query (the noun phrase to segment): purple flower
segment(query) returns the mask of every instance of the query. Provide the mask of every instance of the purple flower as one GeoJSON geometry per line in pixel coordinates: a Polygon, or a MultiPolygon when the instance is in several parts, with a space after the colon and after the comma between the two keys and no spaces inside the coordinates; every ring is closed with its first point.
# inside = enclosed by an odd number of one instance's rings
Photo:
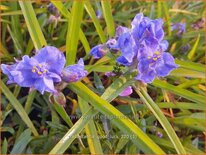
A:
{"type": "Polygon", "coordinates": [[[115,38],[108,40],[106,44],[108,48],[113,50],[117,50],[121,51],[121,56],[117,58],[116,62],[117,61],[120,64],[127,66],[131,65],[132,62],[135,55],[136,46],[130,31],[131,30],[125,27],[119,26],[116,30],[115,38]]]}
{"type": "Polygon", "coordinates": [[[63,54],[57,48],[50,46],[45,46],[47,47],[42,48],[35,56],[30,58],[29,56],[23,56],[22,60],[13,65],[6,65],[2,64],[1,66],[3,73],[7,75],[9,78],[9,83],[17,83],[19,86],[24,87],[28,87],[32,89],[36,89],[43,94],[45,90],[46,91],[52,93],[56,93],[56,91],[54,87],[54,83],[56,82],[60,82],[61,80],[60,74],[65,64],[65,58],[63,54]]]}
{"type": "Polygon", "coordinates": [[[102,12],[99,8],[96,12],[96,15],[98,19],[101,19],[102,17],[102,12]]]}
{"type": "Polygon", "coordinates": [[[172,31],[177,30],[177,35],[179,36],[183,34],[186,30],[186,23],[178,23],[174,24],[171,24],[171,29],[172,31]]]}
{"type": "Polygon", "coordinates": [[[115,38],[118,39],[121,35],[125,33],[130,32],[130,29],[126,27],[120,26],[119,25],[116,29],[115,38]]]}
{"type": "Polygon", "coordinates": [[[118,41],[118,46],[121,52],[121,56],[117,58],[116,62],[117,61],[120,64],[127,66],[131,65],[133,61],[134,55],[135,57],[136,50],[135,46],[136,46],[130,32],[126,32],[119,36],[118,41]]]}
{"type": "Polygon", "coordinates": [[[137,51],[136,52],[138,59],[142,57],[144,57],[145,54],[152,54],[154,50],[155,51],[156,51],[158,47],[158,45],[162,40],[164,36],[164,33],[162,25],[163,25],[163,21],[161,19],[157,19],[153,20],[148,18],[149,17],[144,17],[142,13],[140,13],[136,15],[131,24],[132,26],[132,35],[136,44],[137,51]]]}
{"type": "Polygon", "coordinates": [[[104,54],[105,56],[108,51],[107,47],[105,46],[107,45],[101,44],[99,45],[98,45],[92,48],[90,52],[90,56],[91,55],[95,58],[93,59],[98,59],[104,56],[104,54]]]}
{"type": "Polygon", "coordinates": [[[132,26],[131,30],[121,28],[118,33],[118,37],[117,41],[118,47],[122,55],[115,60],[120,64],[131,67],[137,66],[138,72],[137,80],[140,80],[146,83],[151,83],[155,77],[163,77],[168,75],[174,69],[178,67],[175,63],[173,56],[168,53],[164,52],[168,47],[168,42],[165,40],[163,40],[164,35],[163,26],[163,22],[161,19],[157,19],[153,20],[148,18],[149,17],[144,17],[142,13],[136,15],[131,24],[132,26]]]}
{"type": "Polygon", "coordinates": [[[14,79],[15,79],[13,75],[12,77],[11,71],[15,71],[15,70],[17,63],[12,65],[1,64],[1,68],[3,73],[7,75],[9,79],[7,82],[7,84],[10,84],[15,83],[14,79]]]}
{"type": "Polygon", "coordinates": [[[112,77],[117,75],[116,74],[112,72],[107,72],[104,74],[108,77],[112,77]]]}
{"type": "Polygon", "coordinates": [[[116,39],[112,38],[113,39],[109,39],[106,43],[107,48],[113,50],[118,51],[119,49],[118,44],[116,43],[118,43],[116,39]]]}
{"type": "Polygon", "coordinates": [[[72,82],[76,82],[87,75],[89,73],[85,70],[84,69],[84,63],[82,58],[77,62],[79,63],[74,65],[68,66],[67,67],[63,69],[62,74],[62,80],[69,83],[72,82]]]}
{"type": "Polygon", "coordinates": [[[138,52],[139,56],[137,56],[138,60],[138,75],[135,79],[140,80],[146,83],[151,83],[155,78],[156,77],[164,77],[168,75],[169,75],[170,72],[178,67],[179,66],[175,64],[173,56],[169,53],[165,52],[163,52],[167,50],[169,44],[168,43],[166,40],[159,40],[157,45],[155,42],[154,46],[155,45],[154,47],[150,46],[151,47],[147,47],[147,44],[145,44],[145,49],[148,49],[146,50],[141,49],[139,53],[138,52]]]}
{"type": "Polygon", "coordinates": [[[132,94],[133,91],[131,86],[126,87],[119,95],[119,96],[125,97],[123,96],[130,96],[128,95],[132,94]]]}
{"type": "Polygon", "coordinates": [[[57,25],[60,20],[60,16],[58,16],[50,15],[48,20],[48,24],[53,23],[54,23],[54,27],[55,29],[57,25]]]}
{"type": "Polygon", "coordinates": [[[119,41],[118,40],[120,36],[126,33],[129,33],[130,31],[131,30],[125,27],[120,26],[116,28],[116,33],[114,38],[110,39],[106,42],[106,44],[109,49],[116,50],[120,50],[118,42],[119,44],[119,41]]]}
{"type": "MultiPolygon", "coordinates": [[[[168,42],[164,39],[163,23],[162,19],[157,19],[153,20],[147,17],[144,17],[142,13],[136,15],[131,24],[131,29],[124,27],[120,26],[116,29],[116,33],[114,38],[107,40],[106,46],[108,49],[121,52],[121,54],[116,60],[120,65],[128,66],[130,70],[132,70],[137,67],[138,71],[137,80],[140,80],[146,83],[151,83],[155,77],[163,77],[168,75],[174,69],[179,66],[175,64],[174,59],[171,54],[165,52],[168,47],[168,42]]],[[[95,58],[99,58],[105,55],[105,51],[101,48],[105,45],[99,45],[94,47],[91,51],[91,53],[95,58]]]]}
{"type": "Polygon", "coordinates": [[[49,3],[49,6],[48,4],[47,8],[49,12],[57,17],[61,15],[60,14],[57,8],[51,3],[49,3]]]}
{"type": "Polygon", "coordinates": [[[157,39],[155,40],[160,41],[162,40],[164,36],[164,32],[162,27],[163,23],[162,19],[157,19],[153,20],[147,17],[143,17],[145,16],[141,13],[140,13],[136,15],[131,24],[132,26],[132,31],[133,35],[137,42],[142,41],[140,40],[151,38],[151,37],[157,39]]]}
{"type": "Polygon", "coordinates": [[[156,136],[158,136],[160,138],[164,137],[163,136],[163,134],[159,131],[156,132],[156,136]]]}
{"type": "Polygon", "coordinates": [[[168,75],[169,75],[170,72],[178,67],[179,66],[175,64],[174,59],[170,53],[166,52],[160,52],[156,51],[158,52],[154,52],[153,56],[148,56],[148,58],[143,58],[139,60],[138,67],[138,76],[135,78],[138,80],[140,80],[146,83],[151,83],[155,78],[156,77],[164,77],[168,75]]]}
{"type": "Polygon", "coordinates": [[[115,48],[119,47],[117,48],[121,51],[121,55],[118,59],[117,57],[117,62],[123,65],[128,66],[132,65],[132,63],[137,60],[133,60],[135,59],[139,59],[143,57],[147,57],[147,54],[152,55],[154,51],[157,51],[157,49],[164,36],[164,32],[162,27],[163,23],[164,22],[160,19],[153,20],[148,18],[149,17],[144,17],[142,13],[140,13],[136,15],[131,24],[133,28],[129,29],[124,27],[118,27],[116,31],[116,35],[115,37],[117,41],[117,43],[115,46],[115,48]]]}

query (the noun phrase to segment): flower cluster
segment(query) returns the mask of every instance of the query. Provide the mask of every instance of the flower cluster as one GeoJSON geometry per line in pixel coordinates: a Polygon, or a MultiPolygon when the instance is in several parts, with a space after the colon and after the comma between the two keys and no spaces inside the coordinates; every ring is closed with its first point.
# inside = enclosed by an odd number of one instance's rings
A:
{"type": "Polygon", "coordinates": [[[135,17],[131,23],[131,28],[124,27],[120,26],[116,29],[116,33],[114,38],[108,40],[106,44],[104,45],[98,45],[93,48],[92,49],[90,54],[94,56],[94,58],[99,58],[105,55],[107,50],[104,49],[105,46],[112,51],[120,51],[121,54],[116,60],[119,64],[130,67],[136,66],[138,71],[138,75],[134,78],[146,83],[150,83],[157,77],[163,77],[168,76],[170,72],[178,67],[175,63],[172,55],[166,51],[168,47],[168,42],[165,40],[163,40],[164,36],[163,26],[163,22],[161,19],[157,19],[153,20],[147,17],[144,17],[142,13],[138,13],[135,17]]]}
{"type": "Polygon", "coordinates": [[[7,83],[8,84],[15,83],[22,87],[28,87],[32,89],[36,89],[37,90],[43,94],[45,90],[46,91],[52,93],[57,93],[57,90],[55,88],[55,84],[61,82],[62,80],[66,82],[75,82],[87,75],[87,71],[84,70],[84,64],[82,59],[80,59],[79,63],[75,65],[64,67],[65,65],[65,59],[64,54],[57,49],[57,48],[51,46],[47,46],[38,51],[38,52],[35,56],[31,57],[27,56],[28,55],[23,56],[22,60],[16,62],[15,64],[11,65],[2,64],[1,67],[3,73],[7,75],[9,79],[7,83]]]}

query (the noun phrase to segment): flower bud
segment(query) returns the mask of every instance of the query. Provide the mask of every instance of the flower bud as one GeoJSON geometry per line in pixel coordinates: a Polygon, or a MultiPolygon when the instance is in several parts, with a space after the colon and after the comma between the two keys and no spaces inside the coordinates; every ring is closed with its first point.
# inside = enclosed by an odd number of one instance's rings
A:
{"type": "Polygon", "coordinates": [[[132,94],[133,91],[131,86],[129,86],[125,88],[125,89],[118,95],[123,97],[124,96],[130,96],[128,95],[132,94]]]}
{"type": "Polygon", "coordinates": [[[55,93],[55,94],[50,96],[49,99],[51,103],[56,103],[61,105],[64,106],[66,105],[66,99],[63,93],[61,92],[57,92],[59,93],[55,93]]]}
{"type": "Polygon", "coordinates": [[[67,67],[63,69],[62,74],[62,80],[68,83],[75,82],[76,82],[87,75],[89,73],[85,70],[84,69],[84,64],[83,59],[81,59],[77,62],[79,63],[74,65],[68,66],[67,67]]]}

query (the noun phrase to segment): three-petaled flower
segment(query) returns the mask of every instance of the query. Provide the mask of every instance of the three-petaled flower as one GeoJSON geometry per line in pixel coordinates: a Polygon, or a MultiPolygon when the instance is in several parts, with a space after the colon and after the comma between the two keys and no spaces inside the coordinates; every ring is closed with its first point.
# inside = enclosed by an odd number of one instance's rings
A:
{"type": "Polygon", "coordinates": [[[28,87],[32,89],[36,89],[43,94],[45,90],[46,91],[51,93],[55,93],[56,91],[54,87],[54,83],[62,81],[61,80],[61,72],[64,67],[65,63],[65,58],[63,54],[56,48],[51,46],[47,46],[38,51],[38,52],[35,56],[30,58],[28,55],[23,56],[22,60],[13,65],[8,65],[2,64],[1,67],[4,74],[8,75],[9,79],[8,83],[15,83],[22,87],[28,87]]]}
{"type": "Polygon", "coordinates": [[[65,82],[75,82],[82,78],[82,77],[86,76],[86,71],[84,71],[84,66],[83,61],[81,58],[78,64],[76,65],[69,66],[65,68],[64,73],[62,72],[66,61],[65,58],[64,54],[57,49],[57,48],[51,46],[47,46],[38,51],[38,52],[35,56],[31,57],[27,56],[28,55],[23,56],[22,60],[18,61],[14,64],[12,65],[8,65],[2,64],[1,67],[3,73],[7,75],[9,79],[7,83],[9,84],[14,83],[15,83],[22,87],[29,87],[29,88],[38,90],[42,94],[46,91],[54,94],[58,92],[55,88],[55,83],[58,83],[62,81],[62,78],[65,78],[64,74],[70,74],[72,69],[73,73],[71,76],[67,76],[67,81],[65,82]],[[75,77],[73,76],[77,74],[79,75],[75,77]]]}
{"type": "Polygon", "coordinates": [[[163,48],[166,48],[167,45],[164,45],[168,42],[163,42],[165,43],[160,44],[160,47],[162,44],[162,47],[151,55],[150,56],[139,59],[138,66],[138,74],[136,78],[138,80],[140,80],[146,83],[150,83],[154,80],[156,76],[159,77],[164,77],[168,75],[174,69],[178,67],[179,66],[174,63],[174,59],[171,54],[168,53],[163,51],[163,48]]]}

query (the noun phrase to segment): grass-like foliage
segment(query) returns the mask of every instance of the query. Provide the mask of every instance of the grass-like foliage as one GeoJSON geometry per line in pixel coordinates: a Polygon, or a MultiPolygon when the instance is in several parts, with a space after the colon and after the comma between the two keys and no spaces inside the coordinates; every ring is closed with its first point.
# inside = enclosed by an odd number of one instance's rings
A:
{"type": "Polygon", "coordinates": [[[107,0],[97,1],[43,1],[1,1],[0,5],[1,17],[1,38],[0,42],[1,74],[0,88],[2,93],[1,98],[1,131],[1,154],[145,154],[204,154],[205,142],[205,47],[204,23],[205,5],[202,1],[166,1],[160,0],[147,2],[141,1],[111,1],[107,0]]]}

